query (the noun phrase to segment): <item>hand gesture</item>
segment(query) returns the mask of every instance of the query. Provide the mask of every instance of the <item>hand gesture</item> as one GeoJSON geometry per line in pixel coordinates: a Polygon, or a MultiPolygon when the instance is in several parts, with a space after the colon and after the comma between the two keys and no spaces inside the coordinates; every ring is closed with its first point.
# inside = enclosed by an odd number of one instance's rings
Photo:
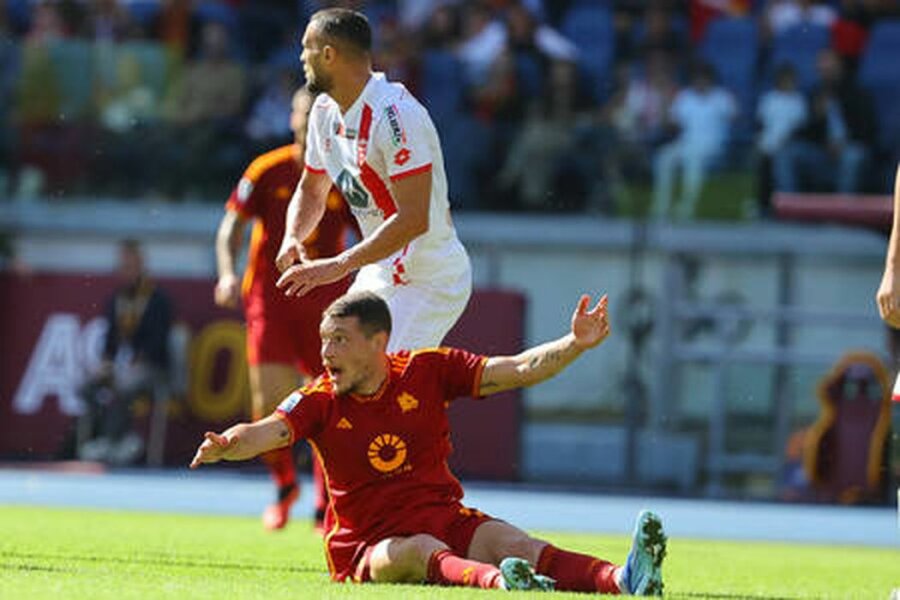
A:
{"type": "Polygon", "coordinates": [[[289,236],[285,236],[283,240],[275,261],[276,266],[280,272],[284,272],[293,265],[299,263],[302,257],[300,244],[289,236]]]}
{"type": "Polygon", "coordinates": [[[224,275],[218,279],[214,292],[214,300],[217,305],[226,308],[236,308],[240,295],[240,286],[237,277],[232,274],[230,275],[224,275]]]}
{"type": "Polygon", "coordinates": [[[900,277],[897,276],[893,267],[889,266],[885,268],[882,280],[876,295],[876,301],[881,318],[891,327],[900,329],[900,277]]]}
{"type": "Polygon", "coordinates": [[[287,296],[302,296],[317,287],[340,280],[347,275],[347,269],[341,261],[335,258],[320,259],[293,265],[283,272],[276,284],[278,288],[282,289],[287,296]]]}
{"type": "Polygon", "coordinates": [[[235,444],[237,440],[237,436],[226,437],[226,436],[212,432],[207,432],[204,434],[205,440],[198,448],[189,468],[194,469],[205,463],[215,463],[224,458],[228,452],[235,444]]]}
{"type": "Polygon", "coordinates": [[[577,306],[572,318],[572,332],[577,346],[582,349],[592,348],[600,344],[609,334],[608,312],[607,308],[608,302],[608,297],[604,294],[593,309],[588,311],[591,300],[589,295],[582,295],[577,306]]]}

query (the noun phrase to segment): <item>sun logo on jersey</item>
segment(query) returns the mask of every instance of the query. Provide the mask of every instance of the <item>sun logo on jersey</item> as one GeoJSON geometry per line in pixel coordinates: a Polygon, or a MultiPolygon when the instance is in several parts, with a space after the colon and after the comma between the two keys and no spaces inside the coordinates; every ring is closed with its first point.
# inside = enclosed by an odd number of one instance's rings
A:
{"type": "Polygon", "coordinates": [[[405,462],[407,455],[407,445],[401,438],[393,434],[380,434],[370,444],[368,448],[368,458],[371,465],[380,472],[384,473],[388,473],[393,471],[400,467],[405,462]]]}

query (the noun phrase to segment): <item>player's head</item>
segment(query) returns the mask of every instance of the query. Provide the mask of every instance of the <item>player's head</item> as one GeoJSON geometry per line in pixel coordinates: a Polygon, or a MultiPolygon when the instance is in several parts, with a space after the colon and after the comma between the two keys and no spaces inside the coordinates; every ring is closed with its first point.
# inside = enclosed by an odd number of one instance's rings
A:
{"type": "Polygon", "coordinates": [[[380,382],[386,349],[391,330],[391,315],[386,302],[373,292],[359,292],[344,295],[336,300],[324,311],[320,328],[323,364],[330,374],[338,394],[357,392],[364,393],[380,382]]]}
{"type": "Polygon", "coordinates": [[[144,270],[143,258],[139,243],[133,239],[124,239],[119,242],[119,259],[118,270],[120,278],[127,284],[134,284],[143,276],[144,270]]]}
{"type": "Polygon", "coordinates": [[[305,151],[309,115],[312,105],[315,100],[315,96],[308,90],[304,86],[295,92],[292,101],[292,108],[290,118],[290,125],[294,135],[295,143],[298,145],[301,158],[305,151]]]}
{"type": "Polygon", "coordinates": [[[368,19],[362,14],[352,10],[340,8],[331,8],[319,11],[313,14],[303,36],[301,58],[308,87],[312,93],[328,93],[333,89],[335,80],[348,65],[369,64],[371,59],[372,34],[368,19]]]}

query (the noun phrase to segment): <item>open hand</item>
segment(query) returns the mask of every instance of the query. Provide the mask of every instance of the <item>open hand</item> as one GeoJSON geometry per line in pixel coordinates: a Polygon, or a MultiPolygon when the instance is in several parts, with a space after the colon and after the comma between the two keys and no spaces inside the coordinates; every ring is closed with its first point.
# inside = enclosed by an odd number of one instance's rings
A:
{"type": "Polygon", "coordinates": [[[194,469],[205,463],[214,463],[223,459],[227,453],[235,444],[237,440],[237,436],[226,437],[226,436],[212,432],[207,432],[204,434],[205,440],[198,448],[189,468],[194,469]]]}
{"type": "Polygon", "coordinates": [[[577,346],[583,349],[591,348],[598,345],[609,336],[610,330],[608,319],[608,296],[603,294],[593,309],[589,311],[591,297],[585,294],[580,299],[572,318],[572,332],[577,346]]]}
{"type": "Polygon", "coordinates": [[[302,296],[317,287],[340,280],[347,275],[347,269],[341,261],[335,258],[328,258],[309,261],[293,265],[283,272],[276,284],[278,288],[282,289],[287,296],[302,296]]]}

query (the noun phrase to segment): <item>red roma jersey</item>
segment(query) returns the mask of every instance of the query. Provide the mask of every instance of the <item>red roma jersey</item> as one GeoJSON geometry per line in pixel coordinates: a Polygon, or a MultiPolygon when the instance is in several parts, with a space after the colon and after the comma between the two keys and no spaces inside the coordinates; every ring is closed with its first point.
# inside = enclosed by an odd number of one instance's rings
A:
{"type": "MultiPolygon", "coordinates": [[[[238,212],[243,218],[256,219],[252,234],[247,266],[242,286],[245,308],[249,314],[264,315],[274,310],[289,309],[302,299],[288,298],[274,286],[280,274],[275,266],[275,260],[284,234],[286,209],[301,176],[301,168],[297,161],[297,149],[295,145],[287,145],[261,155],[251,163],[232,192],[226,204],[226,209],[238,212]]],[[[339,192],[333,187],[328,197],[326,210],[320,223],[304,243],[307,255],[311,258],[335,256],[345,249],[348,228],[356,228],[355,222],[339,192]]]]}
{"type": "Polygon", "coordinates": [[[390,373],[377,395],[365,398],[334,394],[332,383],[327,373],[287,397],[276,410],[291,427],[294,442],[305,437],[314,446],[323,464],[337,522],[331,533],[341,532],[342,537],[376,541],[389,535],[412,534],[403,530],[405,515],[418,509],[455,502],[463,497],[462,487],[449,470],[447,459],[452,449],[447,409],[451,401],[462,396],[476,397],[486,357],[455,349],[437,348],[390,354],[390,373]]]}

